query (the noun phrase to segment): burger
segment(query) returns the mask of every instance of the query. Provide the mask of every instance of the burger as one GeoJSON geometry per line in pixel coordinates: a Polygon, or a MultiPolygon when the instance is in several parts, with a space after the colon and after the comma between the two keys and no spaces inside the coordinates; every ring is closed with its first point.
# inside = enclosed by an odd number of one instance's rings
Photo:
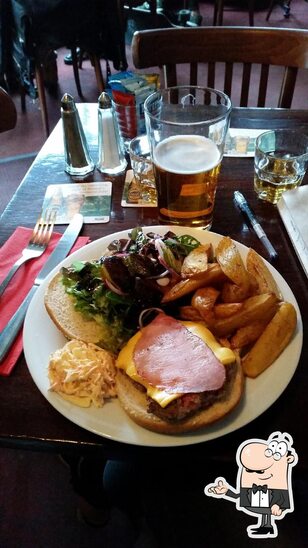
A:
{"type": "MultiPolygon", "coordinates": [[[[244,380],[239,357],[229,348],[221,346],[209,329],[201,322],[181,321],[159,310],[157,316],[145,326],[140,328],[122,347],[117,356],[115,386],[119,402],[130,418],[141,426],[155,432],[170,434],[178,434],[198,430],[226,416],[240,401],[243,391],[244,380]]],[[[61,275],[57,274],[50,282],[45,295],[45,305],[50,317],[66,338],[95,344],[104,347],[103,341],[105,334],[104,328],[75,308],[72,296],[67,293],[61,281],[61,275]]]]}
{"type": "Polygon", "coordinates": [[[141,426],[156,432],[168,434],[176,434],[198,430],[226,416],[240,401],[243,391],[243,376],[240,360],[231,349],[221,346],[209,330],[201,323],[186,321],[179,321],[161,311],[153,320],[134,335],[121,350],[116,361],[117,372],[116,379],[116,390],[120,403],[131,419],[141,426]]]}

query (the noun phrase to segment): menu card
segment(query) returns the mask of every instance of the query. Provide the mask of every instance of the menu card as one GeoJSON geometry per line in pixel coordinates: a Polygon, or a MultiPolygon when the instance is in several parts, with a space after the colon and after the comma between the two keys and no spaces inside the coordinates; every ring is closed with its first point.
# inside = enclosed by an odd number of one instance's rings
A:
{"type": "Polygon", "coordinates": [[[293,190],[285,191],[282,196],[277,205],[280,214],[298,257],[302,265],[307,277],[308,277],[308,185],[305,185],[293,190]]]}

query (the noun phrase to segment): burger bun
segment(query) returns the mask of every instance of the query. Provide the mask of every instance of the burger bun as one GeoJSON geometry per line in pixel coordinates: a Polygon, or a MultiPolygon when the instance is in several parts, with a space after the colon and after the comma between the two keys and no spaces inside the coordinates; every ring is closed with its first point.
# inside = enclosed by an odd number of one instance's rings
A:
{"type": "Polygon", "coordinates": [[[62,282],[62,276],[59,272],[50,282],[45,293],[44,301],[46,309],[51,319],[66,338],[70,340],[75,339],[88,343],[98,344],[103,338],[103,329],[95,320],[85,318],[85,316],[75,309],[72,297],[66,292],[65,287],[62,282]]]}

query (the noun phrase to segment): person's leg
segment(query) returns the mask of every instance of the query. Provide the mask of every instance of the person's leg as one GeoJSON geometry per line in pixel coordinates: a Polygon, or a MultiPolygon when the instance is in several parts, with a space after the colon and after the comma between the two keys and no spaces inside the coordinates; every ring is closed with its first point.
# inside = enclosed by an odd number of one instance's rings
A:
{"type": "MultiPolygon", "coordinates": [[[[80,59],[81,52],[79,47],[76,48],[76,53],[80,64],[81,61],[82,63],[82,60],[86,60],[89,58],[87,52],[83,51],[82,55],[82,59],[80,59]]],[[[73,65],[72,54],[70,50],[69,53],[66,54],[63,59],[65,64],[68,65],[73,65]]]]}
{"type": "Polygon", "coordinates": [[[107,461],[104,471],[104,476],[103,480],[104,488],[111,505],[118,508],[127,515],[135,530],[136,534],[138,533],[143,513],[143,483],[140,471],[134,461],[129,462],[115,461],[107,461]]]}
{"type": "Polygon", "coordinates": [[[80,456],[74,456],[65,454],[61,456],[61,460],[69,467],[71,476],[70,480],[74,491],[78,496],[78,517],[90,526],[102,526],[106,524],[109,518],[110,506],[108,497],[104,489],[103,480],[103,475],[106,462],[100,455],[99,457],[90,455],[80,456]]]}

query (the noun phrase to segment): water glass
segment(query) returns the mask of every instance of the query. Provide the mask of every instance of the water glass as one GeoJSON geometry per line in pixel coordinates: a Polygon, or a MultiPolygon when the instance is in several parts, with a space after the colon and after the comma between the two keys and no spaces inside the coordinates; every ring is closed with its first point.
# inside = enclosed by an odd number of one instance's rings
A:
{"type": "Polygon", "coordinates": [[[130,141],[138,135],[145,134],[144,105],[143,103],[136,104],[130,105],[123,105],[112,101],[113,108],[115,113],[120,135],[126,152],[128,151],[130,141]]]}

